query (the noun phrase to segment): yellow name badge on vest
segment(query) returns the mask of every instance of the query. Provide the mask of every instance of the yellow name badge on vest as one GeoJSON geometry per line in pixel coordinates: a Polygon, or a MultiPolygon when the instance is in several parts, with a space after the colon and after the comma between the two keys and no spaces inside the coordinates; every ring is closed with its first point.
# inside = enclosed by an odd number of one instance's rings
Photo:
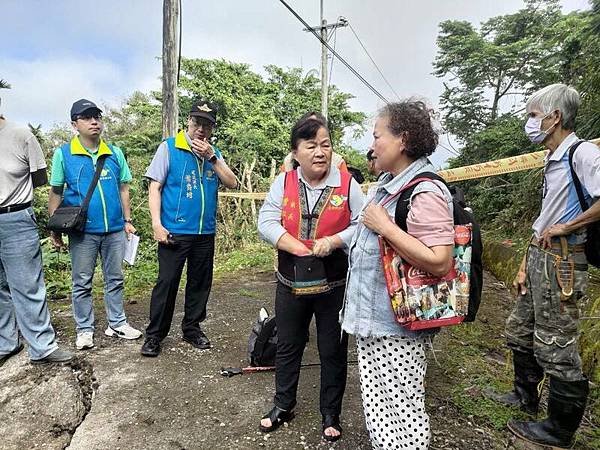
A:
{"type": "Polygon", "coordinates": [[[341,195],[336,194],[331,196],[330,200],[330,204],[334,207],[338,207],[342,206],[345,201],[347,200],[347,196],[341,195]]]}

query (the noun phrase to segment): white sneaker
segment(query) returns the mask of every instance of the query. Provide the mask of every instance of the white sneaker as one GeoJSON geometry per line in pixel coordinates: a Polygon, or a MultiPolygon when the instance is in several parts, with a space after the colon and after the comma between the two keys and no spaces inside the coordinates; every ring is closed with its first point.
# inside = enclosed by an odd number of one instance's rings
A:
{"type": "Polygon", "coordinates": [[[117,328],[113,328],[109,326],[105,331],[106,336],[116,337],[129,340],[134,340],[139,338],[142,336],[142,332],[132,327],[127,323],[117,328]]]}
{"type": "Polygon", "coordinates": [[[83,332],[77,332],[76,345],[77,350],[90,349],[94,347],[93,332],[89,331],[83,332]]]}

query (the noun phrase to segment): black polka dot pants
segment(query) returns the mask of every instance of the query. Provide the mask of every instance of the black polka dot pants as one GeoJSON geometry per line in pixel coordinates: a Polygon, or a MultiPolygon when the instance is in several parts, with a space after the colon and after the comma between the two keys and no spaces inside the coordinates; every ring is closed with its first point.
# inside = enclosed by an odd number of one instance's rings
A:
{"type": "Polygon", "coordinates": [[[373,449],[395,449],[420,450],[428,448],[430,439],[429,417],[425,410],[424,399],[425,395],[424,380],[427,365],[424,341],[402,337],[372,337],[366,338],[357,336],[357,341],[361,390],[365,419],[373,449]]]}

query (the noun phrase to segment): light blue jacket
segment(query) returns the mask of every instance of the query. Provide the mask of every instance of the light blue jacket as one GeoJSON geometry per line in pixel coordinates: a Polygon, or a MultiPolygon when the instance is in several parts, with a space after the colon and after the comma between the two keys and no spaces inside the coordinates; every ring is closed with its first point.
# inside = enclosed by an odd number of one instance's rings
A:
{"type": "MultiPolygon", "coordinates": [[[[340,313],[340,320],[343,329],[350,334],[366,337],[396,336],[421,337],[434,333],[430,331],[413,332],[406,330],[395,321],[385,283],[377,234],[366,228],[360,220],[349,249],[349,266],[344,305],[340,313]]],[[[371,202],[381,203],[384,198],[397,192],[418,173],[436,171],[428,159],[424,157],[417,160],[393,179],[390,173],[382,177],[377,185],[369,190],[363,209],[371,202]]],[[[414,189],[413,196],[422,192],[434,192],[439,193],[441,188],[446,197],[451,216],[453,212],[451,195],[445,186],[431,182],[422,182],[414,189]]],[[[392,218],[394,218],[397,199],[384,206],[392,218]]]]}

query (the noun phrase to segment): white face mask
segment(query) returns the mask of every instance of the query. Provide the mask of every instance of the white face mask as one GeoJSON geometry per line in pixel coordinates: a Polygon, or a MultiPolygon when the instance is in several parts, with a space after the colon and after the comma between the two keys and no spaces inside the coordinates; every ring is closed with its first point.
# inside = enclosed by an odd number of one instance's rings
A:
{"type": "Polygon", "coordinates": [[[549,135],[548,131],[555,125],[550,126],[546,131],[541,130],[542,121],[551,114],[548,114],[540,118],[530,117],[527,121],[524,128],[526,134],[530,141],[536,144],[541,144],[549,135]]]}

